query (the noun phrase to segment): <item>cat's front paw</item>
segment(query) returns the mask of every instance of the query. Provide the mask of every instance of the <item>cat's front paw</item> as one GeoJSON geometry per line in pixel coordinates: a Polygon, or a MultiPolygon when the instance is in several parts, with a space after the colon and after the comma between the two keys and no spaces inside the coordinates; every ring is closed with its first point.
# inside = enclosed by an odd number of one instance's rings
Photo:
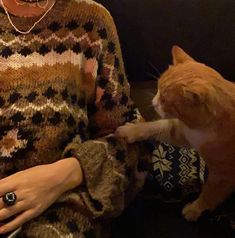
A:
{"type": "Polygon", "coordinates": [[[187,204],[184,208],[183,207],[182,213],[184,217],[187,221],[189,221],[193,222],[198,220],[198,219],[201,215],[202,211],[199,207],[196,202],[195,202],[187,204]]]}
{"type": "Polygon", "coordinates": [[[127,139],[125,140],[129,143],[134,143],[136,141],[141,140],[141,136],[140,127],[137,125],[139,124],[127,123],[125,125],[118,127],[115,133],[115,134],[117,137],[127,139]]]}

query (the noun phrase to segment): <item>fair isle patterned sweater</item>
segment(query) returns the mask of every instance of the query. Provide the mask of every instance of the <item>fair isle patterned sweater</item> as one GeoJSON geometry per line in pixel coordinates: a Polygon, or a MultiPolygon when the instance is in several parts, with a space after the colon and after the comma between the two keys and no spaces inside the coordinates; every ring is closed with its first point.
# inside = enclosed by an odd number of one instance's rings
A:
{"type": "MultiPolygon", "coordinates": [[[[127,196],[134,195],[142,185],[144,179],[143,172],[145,166],[144,159],[148,158],[148,153],[142,144],[127,145],[125,141],[118,139],[111,135],[117,127],[128,121],[139,121],[140,117],[129,97],[129,86],[126,78],[117,34],[112,18],[106,9],[90,0],[57,0],[56,4],[44,19],[27,35],[18,34],[10,24],[3,10],[0,11],[0,131],[0,178],[30,167],[47,163],[52,163],[60,159],[75,155],[80,161],[85,176],[85,189],[79,188],[60,199],[62,201],[72,200],[83,206],[83,210],[89,213],[93,219],[100,216],[112,216],[120,213],[124,206],[127,196]]],[[[15,25],[22,30],[28,30],[36,18],[22,18],[11,15],[11,17],[15,25]]]]}

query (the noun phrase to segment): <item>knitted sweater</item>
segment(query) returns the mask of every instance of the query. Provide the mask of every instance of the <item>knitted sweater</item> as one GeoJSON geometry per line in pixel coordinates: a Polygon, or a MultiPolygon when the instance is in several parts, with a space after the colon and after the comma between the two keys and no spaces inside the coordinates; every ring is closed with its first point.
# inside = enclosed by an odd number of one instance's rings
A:
{"type": "MultiPolygon", "coordinates": [[[[0,12],[0,171],[1,178],[33,166],[55,162],[60,159],[74,156],[79,159],[84,174],[85,184],[84,188],[80,187],[63,196],[60,201],[70,200],[81,205],[92,217],[114,215],[120,213],[125,203],[127,190],[129,196],[135,194],[142,185],[144,180],[143,172],[145,165],[142,161],[150,157],[142,143],[129,145],[125,141],[115,138],[112,134],[118,126],[128,121],[137,121],[141,118],[129,97],[129,86],[126,78],[117,34],[112,18],[106,9],[91,0],[57,0],[55,6],[37,26],[27,35],[20,34],[13,29],[2,8],[0,12]]],[[[21,30],[28,30],[38,18],[22,18],[11,15],[12,22],[21,30]]]]}

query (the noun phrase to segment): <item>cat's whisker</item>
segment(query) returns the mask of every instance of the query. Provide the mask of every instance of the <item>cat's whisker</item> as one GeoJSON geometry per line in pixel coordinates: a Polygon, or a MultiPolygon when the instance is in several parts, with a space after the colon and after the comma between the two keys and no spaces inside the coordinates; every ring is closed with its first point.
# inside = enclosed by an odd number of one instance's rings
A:
{"type": "Polygon", "coordinates": [[[152,106],[151,104],[147,106],[147,111],[149,109],[153,109],[153,111],[155,115],[153,115],[159,117],[160,116],[156,110],[154,109],[153,104],[152,106]]]}
{"type": "Polygon", "coordinates": [[[156,96],[157,92],[153,93],[155,92],[148,92],[148,93],[150,97],[150,98],[154,98],[156,96]]]}
{"type": "Polygon", "coordinates": [[[148,105],[147,108],[148,109],[154,107],[152,105],[148,105]]]}
{"type": "Polygon", "coordinates": [[[153,68],[160,78],[160,72],[157,68],[157,67],[152,64],[154,63],[152,63],[149,61],[148,60],[149,65],[153,68]]]}
{"type": "Polygon", "coordinates": [[[155,91],[151,92],[150,93],[150,89],[145,95],[145,97],[147,100],[151,100],[152,99],[156,96],[157,92],[158,91],[154,92],[155,91]]]}
{"type": "Polygon", "coordinates": [[[146,74],[152,78],[156,79],[157,80],[160,78],[156,76],[149,72],[145,72],[146,74]]]}

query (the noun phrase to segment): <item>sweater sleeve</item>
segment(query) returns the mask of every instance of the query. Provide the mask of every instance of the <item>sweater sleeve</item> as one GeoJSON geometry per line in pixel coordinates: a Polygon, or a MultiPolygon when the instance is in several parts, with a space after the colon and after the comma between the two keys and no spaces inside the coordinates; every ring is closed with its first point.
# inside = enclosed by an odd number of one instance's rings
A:
{"type": "Polygon", "coordinates": [[[79,159],[84,175],[85,181],[85,188],[81,193],[83,202],[93,218],[103,217],[112,217],[121,213],[123,209],[130,199],[134,197],[141,188],[145,180],[146,173],[148,162],[150,155],[144,143],[128,144],[123,140],[114,136],[113,133],[117,127],[127,122],[136,122],[142,120],[141,116],[133,104],[130,98],[130,94],[129,85],[126,78],[119,41],[114,23],[108,12],[104,15],[105,28],[100,29],[102,32],[102,50],[99,56],[99,64],[97,78],[95,97],[94,101],[89,106],[89,122],[92,134],[91,138],[83,143],[79,143],[79,135],[65,148],[64,157],[73,156],[79,159]]]}

